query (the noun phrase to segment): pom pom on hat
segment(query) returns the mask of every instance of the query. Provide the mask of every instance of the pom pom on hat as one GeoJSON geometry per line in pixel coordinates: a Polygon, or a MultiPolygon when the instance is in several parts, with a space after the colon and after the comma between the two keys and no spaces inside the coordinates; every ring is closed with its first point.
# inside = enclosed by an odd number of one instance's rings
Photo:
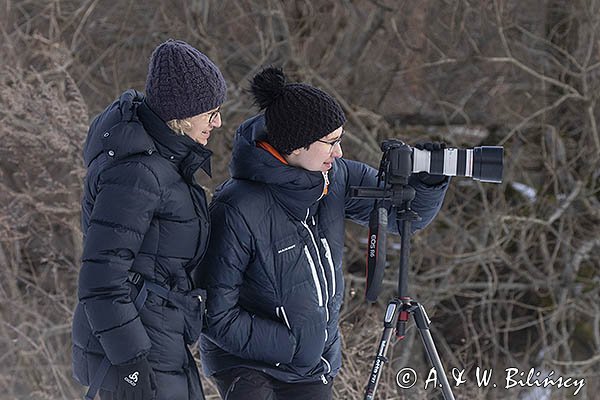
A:
{"type": "Polygon", "coordinates": [[[278,68],[273,68],[271,67],[264,70],[259,74],[255,75],[251,82],[251,86],[250,90],[255,98],[255,102],[262,110],[269,106],[282,94],[286,84],[286,78],[282,70],[278,68]]]}

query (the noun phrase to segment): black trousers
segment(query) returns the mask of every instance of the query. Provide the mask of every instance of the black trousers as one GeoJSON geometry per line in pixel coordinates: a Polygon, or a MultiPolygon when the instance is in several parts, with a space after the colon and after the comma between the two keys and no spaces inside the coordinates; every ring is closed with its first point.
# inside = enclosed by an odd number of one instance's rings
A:
{"type": "Polygon", "coordinates": [[[333,378],[329,379],[327,385],[321,381],[306,383],[287,383],[276,380],[268,375],[256,370],[245,368],[235,368],[212,376],[223,400],[332,400],[333,378]]]}

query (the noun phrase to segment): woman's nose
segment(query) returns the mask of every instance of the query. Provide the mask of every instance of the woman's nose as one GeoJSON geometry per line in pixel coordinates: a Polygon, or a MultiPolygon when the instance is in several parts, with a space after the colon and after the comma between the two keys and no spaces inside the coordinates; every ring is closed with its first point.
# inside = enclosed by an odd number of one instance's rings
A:
{"type": "Polygon", "coordinates": [[[342,147],[341,146],[341,142],[337,142],[333,147],[332,152],[332,157],[337,158],[341,158],[343,155],[342,147]]]}
{"type": "Polygon", "coordinates": [[[221,127],[222,123],[221,114],[219,111],[211,123],[211,126],[217,128],[221,127]]]}

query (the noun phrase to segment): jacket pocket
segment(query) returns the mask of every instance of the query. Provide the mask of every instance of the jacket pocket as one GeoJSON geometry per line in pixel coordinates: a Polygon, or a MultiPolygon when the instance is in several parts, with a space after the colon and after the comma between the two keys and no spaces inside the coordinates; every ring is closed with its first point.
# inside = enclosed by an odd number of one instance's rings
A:
{"type": "Polygon", "coordinates": [[[184,336],[185,342],[189,345],[191,345],[197,341],[203,328],[203,324],[205,311],[205,304],[206,292],[202,289],[195,289],[189,292],[188,292],[184,299],[183,307],[180,306],[184,314],[184,336]]]}
{"type": "Polygon", "coordinates": [[[293,291],[286,293],[285,306],[280,306],[276,307],[275,312],[277,316],[277,320],[286,326],[296,341],[296,347],[292,361],[287,366],[302,375],[311,374],[314,369],[319,367],[322,363],[320,358],[324,350],[326,339],[326,320],[324,307],[317,307],[313,297],[309,292],[314,289],[312,280],[307,280],[300,286],[295,287],[293,291]]]}
{"type": "Polygon", "coordinates": [[[285,308],[282,306],[276,308],[276,313],[277,317],[281,319],[285,324],[289,330],[291,330],[291,326],[290,325],[289,320],[285,311],[285,308]]]}
{"type": "Polygon", "coordinates": [[[151,300],[150,292],[167,303],[169,309],[173,308],[182,313],[184,322],[184,328],[183,333],[185,342],[189,345],[195,343],[198,339],[202,330],[204,321],[206,290],[198,288],[188,291],[183,291],[171,290],[154,282],[146,281],[137,273],[130,273],[129,279],[133,286],[138,292],[135,296],[135,301],[137,308],[141,311],[151,300]],[[141,299],[144,303],[138,304],[140,302],[138,297],[143,294],[146,298],[141,299]]]}
{"type": "Polygon", "coordinates": [[[322,356],[321,355],[321,359],[325,366],[324,374],[326,375],[330,374],[332,369],[330,364],[328,360],[322,356]]]}

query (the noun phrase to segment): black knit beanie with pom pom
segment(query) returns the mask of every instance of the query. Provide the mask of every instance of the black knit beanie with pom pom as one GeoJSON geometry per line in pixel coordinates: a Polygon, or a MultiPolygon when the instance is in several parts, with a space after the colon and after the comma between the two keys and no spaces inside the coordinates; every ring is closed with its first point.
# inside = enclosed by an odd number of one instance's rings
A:
{"type": "Polygon", "coordinates": [[[261,110],[265,109],[265,116],[268,142],[281,153],[288,155],[294,150],[305,147],[329,134],[341,126],[346,122],[346,117],[339,103],[332,97],[323,91],[304,83],[286,83],[286,77],[282,70],[278,68],[269,67],[257,74],[251,81],[250,91],[261,110]]]}

